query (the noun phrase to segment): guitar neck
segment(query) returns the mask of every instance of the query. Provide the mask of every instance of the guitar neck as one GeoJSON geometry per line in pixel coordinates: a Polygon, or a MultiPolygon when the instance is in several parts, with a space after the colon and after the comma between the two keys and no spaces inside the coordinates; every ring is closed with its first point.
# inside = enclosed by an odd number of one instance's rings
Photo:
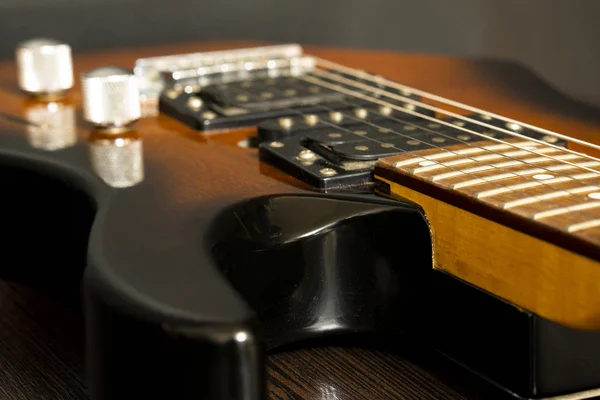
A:
{"type": "Polygon", "coordinates": [[[595,306],[600,300],[598,282],[600,271],[596,262],[600,256],[600,172],[596,172],[600,162],[586,155],[533,141],[511,139],[502,143],[487,141],[419,151],[382,159],[375,166],[375,176],[390,185],[390,195],[411,199],[422,206],[430,223],[433,236],[434,266],[493,293],[517,306],[574,326],[590,328],[598,323],[593,317],[595,306]]]}

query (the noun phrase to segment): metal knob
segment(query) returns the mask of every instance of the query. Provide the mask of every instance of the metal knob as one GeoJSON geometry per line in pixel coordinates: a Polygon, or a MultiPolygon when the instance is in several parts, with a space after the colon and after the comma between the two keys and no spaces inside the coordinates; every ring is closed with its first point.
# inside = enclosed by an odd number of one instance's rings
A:
{"type": "Polygon", "coordinates": [[[82,89],[84,116],[86,120],[101,128],[123,128],[134,122],[141,117],[141,108],[139,91],[138,78],[130,71],[117,67],[99,67],[82,75],[82,89]]]}
{"type": "Polygon", "coordinates": [[[16,56],[18,72],[18,80],[20,88],[25,92],[38,97],[59,97],[73,86],[73,69],[71,51],[70,46],[64,43],[50,39],[39,38],[26,41],[19,44],[16,50],[16,56]]]}

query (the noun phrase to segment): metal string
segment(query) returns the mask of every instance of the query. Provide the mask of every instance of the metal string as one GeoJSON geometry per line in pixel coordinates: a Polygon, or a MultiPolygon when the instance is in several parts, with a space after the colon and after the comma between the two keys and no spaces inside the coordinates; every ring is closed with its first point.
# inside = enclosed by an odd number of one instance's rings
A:
{"type": "MultiPolygon", "coordinates": [[[[508,130],[507,130],[466,118],[467,120],[476,121],[478,125],[514,136],[541,144],[547,147],[552,147],[587,158],[599,161],[599,159],[551,144],[508,130]]],[[[337,80],[342,80],[350,82],[358,87],[365,87],[371,90],[377,90],[380,94],[384,93],[385,96],[411,104],[421,104],[420,107],[446,114],[455,118],[460,117],[458,114],[450,113],[436,107],[421,103],[411,99],[391,93],[389,95],[380,89],[376,89],[362,84],[341,78],[337,80]]],[[[381,100],[374,98],[366,98],[366,96],[338,85],[331,84],[328,82],[305,76],[301,76],[297,78],[316,84],[357,97],[384,105],[389,106],[381,100]]],[[[406,113],[457,129],[501,143],[511,145],[510,143],[501,139],[491,138],[484,134],[461,127],[455,125],[438,118],[432,117],[410,110],[405,110],[406,113]]],[[[533,150],[527,150],[533,153],[540,155],[533,150]]],[[[589,169],[587,169],[592,172],[599,172],[589,169]]],[[[568,162],[562,161],[563,162],[569,164],[568,162]]]]}
{"type": "MultiPolygon", "coordinates": [[[[510,123],[519,125],[523,127],[579,144],[583,146],[600,150],[600,146],[595,144],[535,126],[518,121],[480,109],[455,101],[398,83],[382,77],[377,76],[332,62],[321,58],[313,57],[317,64],[335,70],[341,71],[350,75],[368,80],[379,84],[384,83],[388,86],[397,89],[401,91],[410,92],[419,96],[478,114],[484,115],[510,123]]],[[[475,123],[487,126],[479,121],[445,111],[448,115],[462,119],[468,122],[475,123]]],[[[416,102],[422,107],[425,103],[416,102]]],[[[492,126],[493,130],[498,128],[492,126]]]]}
{"type": "MultiPolygon", "coordinates": [[[[471,143],[425,128],[424,130],[434,133],[440,136],[444,136],[452,140],[457,140],[473,148],[479,148],[486,152],[494,154],[498,154],[505,158],[512,159],[520,163],[531,165],[535,168],[545,170],[554,175],[560,175],[556,171],[552,171],[540,166],[529,164],[524,160],[515,158],[491,151],[479,146],[475,146],[471,143]]],[[[442,162],[437,162],[441,165],[457,173],[475,177],[500,188],[507,188],[501,182],[490,180],[461,170],[457,170],[451,167],[446,165],[442,162]]],[[[447,148],[427,143],[427,145],[433,148],[454,154],[465,159],[469,159],[476,163],[501,170],[500,168],[493,165],[486,164],[465,155],[457,153],[447,148]]],[[[321,120],[321,122],[338,130],[345,131],[365,139],[382,144],[387,143],[367,136],[362,136],[350,130],[339,125],[321,120]]],[[[338,110],[325,106],[320,106],[321,109],[337,112],[339,112],[345,117],[379,128],[389,129],[389,128],[378,125],[370,121],[366,121],[341,112],[338,110]]],[[[558,191],[565,191],[582,197],[586,200],[589,200],[579,193],[571,193],[571,189],[563,189],[557,188],[546,182],[542,181],[536,181],[543,185],[546,185],[558,191]]],[[[402,120],[387,116],[383,117],[403,123],[422,129],[424,128],[408,121],[402,120]]],[[[393,130],[389,130],[395,134],[410,139],[414,139],[414,137],[393,130]]],[[[297,110],[287,108],[286,110],[303,117],[307,115],[297,110]]],[[[404,112],[405,110],[388,102],[388,105],[400,111],[404,112]]],[[[251,97],[256,97],[252,92],[243,91],[251,97]]],[[[407,152],[394,146],[393,146],[387,148],[393,148],[401,152],[407,152]]],[[[526,149],[513,145],[517,149],[521,151],[526,149]]],[[[547,158],[547,155],[539,153],[542,157],[547,158]]],[[[576,180],[578,179],[565,175],[561,175],[576,180]]],[[[531,142],[530,138],[525,137],[526,140],[531,142]]],[[[450,127],[457,128],[453,125],[449,124],[450,127]]],[[[558,147],[559,150],[564,151],[563,148],[558,147]]],[[[599,186],[589,184],[585,186],[599,186]]],[[[427,156],[421,156],[422,158],[427,159],[427,156]]],[[[557,204],[550,201],[549,204],[557,204]]],[[[505,142],[500,142],[503,144],[509,144],[505,142]]],[[[350,102],[345,104],[353,105],[350,102]]],[[[279,91],[281,89],[273,88],[279,91]]],[[[561,162],[564,160],[556,160],[561,162]]]]}
{"type": "MultiPolygon", "coordinates": [[[[564,165],[570,165],[576,168],[587,170],[596,173],[600,172],[584,166],[579,165],[563,160],[554,158],[553,156],[548,155],[517,146],[499,139],[492,138],[483,134],[445,122],[444,124],[454,129],[458,129],[502,143],[518,149],[533,153],[545,158],[554,160],[564,165]]],[[[382,102],[367,96],[363,96],[352,91],[345,90],[342,92],[348,92],[353,95],[367,100],[374,101],[389,107],[406,113],[427,118],[428,116],[408,110],[386,102],[382,102]]],[[[566,175],[557,171],[550,170],[546,167],[534,165],[527,162],[527,159],[515,159],[508,156],[504,156],[510,159],[532,166],[533,168],[542,169],[553,175],[557,175],[581,182],[585,185],[585,182],[571,175],[566,175]]],[[[335,90],[339,91],[344,88],[324,82],[309,78],[301,77],[297,77],[300,79],[335,90]]],[[[535,181],[559,191],[564,191],[588,201],[589,199],[580,193],[573,193],[573,189],[561,189],[554,186],[551,183],[542,181],[535,181]]],[[[583,157],[585,155],[575,152],[571,152],[561,147],[553,146],[559,150],[583,157]]],[[[494,153],[479,146],[475,146],[471,143],[458,139],[470,147],[477,148],[494,153]]],[[[425,130],[456,140],[455,138],[425,128],[425,130]]],[[[429,119],[437,123],[442,121],[429,117],[429,119]]],[[[476,177],[490,183],[494,181],[485,180],[483,177],[476,177]]],[[[463,157],[471,160],[483,164],[482,163],[469,157],[463,157]]],[[[442,162],[438,162],[441,166],[449,167],[442,162]]],[[[525,136],[523,136],[526,140],[536,142],[525,136]]],[[[539,142],[547,147],[547,143],[539,142]]],[[[598,186],[589,184],[585,186],[598,186]]],[[[498,185],[496,186],[507,187],[504,185],[498,185]]],[[[427,155],[422,157],[427,159],[427,155]]],[[[437,146],[433,145],[433,147],[440,148],[437,146]]],[[[598,161],[596,158],[592,160],[598,161]]],[[[402,122],[409,123],[403,120],[402,122]]],[[[494,167],[493,165],[485,164],[494,167]]]]}

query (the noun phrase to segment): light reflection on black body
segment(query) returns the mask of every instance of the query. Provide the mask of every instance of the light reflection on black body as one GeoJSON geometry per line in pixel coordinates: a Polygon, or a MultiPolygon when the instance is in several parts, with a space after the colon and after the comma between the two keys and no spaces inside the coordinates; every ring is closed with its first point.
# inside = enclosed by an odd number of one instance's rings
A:
{"type": "Polygon", "coordinates": [[[376,332],[397,333],[418,322],[427,306],[426,285],[431,269],[431,247],[429,233],[420,213],[412,207],[387,204],[384,200],[375,202],[364,196],[365,202],[349,201],[333,198],[301,196],[281,196],[252,201],[232,210],[219,221],[224,226],[235,227],[233,232],[228,232],[223,236],[224,240],[215,246],[214,253],[224,273],[257,313],[265,331],[268,348],[273,348],[300,340],[331,335],[364,332],[376,332]],[[233,217],[238,223],[224,221],[233,217]]]}
{"type": "Polygon", "coordinates": [[[135,131],[126,131],[118,134],[114,134],[97,131],[91,131],[88,142],[90,162],[92,169],[104,182],[113,187],[120,188],[125,188],[133,186],[141,182],[144,178],[144,170],[142,140],[139,134],[135,131]]]}
{"type": "Polygon", "coordinates": [[[57,101],[48,103],[34,102],[24,107],[24,117],[29,124],[26,126],[27,138],[30,144],[35,148],[48,151],[55,151],[70,147],[76,144],[77,140],[77,132],[75,106],[68,101],[57,101]]]}

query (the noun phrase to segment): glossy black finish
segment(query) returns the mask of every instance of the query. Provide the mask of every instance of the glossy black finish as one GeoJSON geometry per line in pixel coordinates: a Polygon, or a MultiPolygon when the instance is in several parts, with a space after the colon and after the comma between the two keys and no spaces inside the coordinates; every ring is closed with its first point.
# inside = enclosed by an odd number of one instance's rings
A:
{"type": "MultiPolygon", "coordinates": [[[[262,142],[259,146],[261,159],[314,187],[323,190],[368,186],[374,183],[373,173],[374,165],[378,159],[408,152],[438,148],[448,146],[480,142],[491,136],[488,128],[454,118],[443,120],[447,123],[462,125],[455,127],[436,123],[398,111],[391,111],[390,116],[383,116],[377,111],[365,108],[369,113],[365,120],[358,118],[350,112],[344,112],[342,122],[333,124],[326,120],[312,126],[297,118],[291,128],[284,133],[275,120],[267,120],[259,125],[258,135],[262,142]],[[300,157],[301,152],[311,150],[315,155],[311,160],[300,157]],[[477,132],[482,135],[471,134],[461,129],[477,132]],[[266,139],[271,139],[279,141],[274,143],[266,139]],[[330,173],[324,174],[325,169],[330,173]]],[[[467,117],[479,120],[491,125],[508,129],[502,122],[495,120],[484,120],[475,114],[467,117]]],[[[527,129],[523,129],[518,132],[528,138],[542,139],[542,134],[527,129]]],[[[493,139],[506,139],[511,135],[498,131],[493,131],[493,139]]],[[[554,145],[566,147],[566,141],[559,140],[554,145]]]]}
{"type": "MultiPolygon", "coordinates": [[[[292,134],[289,128],[278,125],[278,119],[284,117],[295,118],[297,127],[306,115],[321,114],[321,121],[328,119],[331,111],[341,111],[352,117],[355,109],[369,106],[372,110],[371,115],[380,114],[372,102],[330,89],[326,85],[334,85],[360,94],[364,93],[372,95],[357,87],[331,80],[318,75],[307,74],[308,79],[317,79],[319,83],[309,82],[288,73],[286,76],[253,76],[243,80],[237,76],[228,81],[217,82],[206,85],[198,92],[178,89],[167,90],[160,95],[160,111],[199,131],[212,131],[233,128],[254,126],[267,122],[265,129],[271,133],[258,135],[260,140],[279,140],[292,134]],[[197,107],[190,107],[191,98],[202,99],[202,104],[197,107]]],[[[372,82],[337,73],[341,79],[350,79],[360,84],[368,83],[372,87],[372,82]]],[[[405,102],[391,99],[385,99],[401,107],[405,102]]],[[[434,115],[431,111],[418,108],[419,113],[434,115]]],[[[397,89],[387,88],[392,94],[401,95],[397,89]]],[[[405,99],[419,100],[418,96],[410,94],[405,99]]],[[[185,83],[178,83],[178,86],[185,87],[185,83]]],[[[193,88],[194,83],[190,82],[189,88],[193,88]]],[[[408,116],[412,120],[416,117],[408,116]]]]}
{"type": "Polygon", "coordinates": [[[554,396],[597,388],[600,384],[600,332],[574,330],[527,312],[520,310],[498,298],[450,275],[436,271],[432,276],[431,290],[440,300],[431,311],[430,332],[444,332],[440,334],[428,335],[431,345],[461,364],[507,391],[514,393],[522,398],[538,398],[554,396]]]}
{"type": "MultiPolygon", "coordinates": [[[[53,151],[33,147],[22,126],[13,134],[2,135],[0,139],[0,161],[7,191],[12,181],[23,197],[16,197],[2,210],[15,211],[4,220],[13,226],[13,240],[20,236],[39,241],[38,253],[20,255],[20,251],[31,251],[31,242],[25,241],[4,251],[7,256],[18,256],[45,270],[3,269],[3,277],[33,284],[40,280],[53,279],[59,292],[61,285],[70,286],[83,278],[83,293],[85,301],[87,375],[91,395],[95,400],[178,395],[185,398],[244,399],[263,399],[265,395],[263,341],[256,329],[254,314],[217,269],[212,259],[210,242],[204,248],[196,239],[199,226],[208,226],[212,218],[227,203],[219,202],[199,218],[195,209],[167,215],[157,210],[165,208],[166,198],[156,195],[155,188],[161,185],[160,167],[145,159],[144,177],[125,188],[112,187],[111,169],[128,170],[128,165],[113,166],[94,162],[95,154],[129,151],[126,144],[136,140],[127,134],[120,138],[93,140],[77,140],[69,146],[53,151]],[[168,249],[164,249],[165,237],[171,237],[174,229],[188,237],[168,249]],[[64,261],[60,272],[52,271],[45,255],[64,261]],[[78,241],[89,239],[86,254],[66,251],[64,246],[85,250],[86,245],[78,241]],[[43,216],[51,203],[56,204],[56,212],[43,216]],[[36,223],[49,223],[45,230],[36,230],[36,223]],[[35,203],[48,201],[36,213],[35,203]],[[86,271],[80,268],[87,255],[86,271]],[[24,229],[28,220],[32,233],[24,229]],[[18,217],[22,212],[32,218],[18,217]],[[41,218],[31,221],[37,214],[41,218]]],[[[115,159],[123,161],[135,161],[135,153],[115,159]]]]}
{"type": "Polygon", "coordinates": [[[227,211],[217,220],[219,241],[214,249],[217,262],[224,274],[256,313],[269,348],[317,337],[362,332],[395,334],[414,329],[427,317],[425,311],[430,298],[427,290],[431,260],[431,247],[428,228],[419,209],[414,205],[364,196],[281,196],[255,199],[227,211]]]}

